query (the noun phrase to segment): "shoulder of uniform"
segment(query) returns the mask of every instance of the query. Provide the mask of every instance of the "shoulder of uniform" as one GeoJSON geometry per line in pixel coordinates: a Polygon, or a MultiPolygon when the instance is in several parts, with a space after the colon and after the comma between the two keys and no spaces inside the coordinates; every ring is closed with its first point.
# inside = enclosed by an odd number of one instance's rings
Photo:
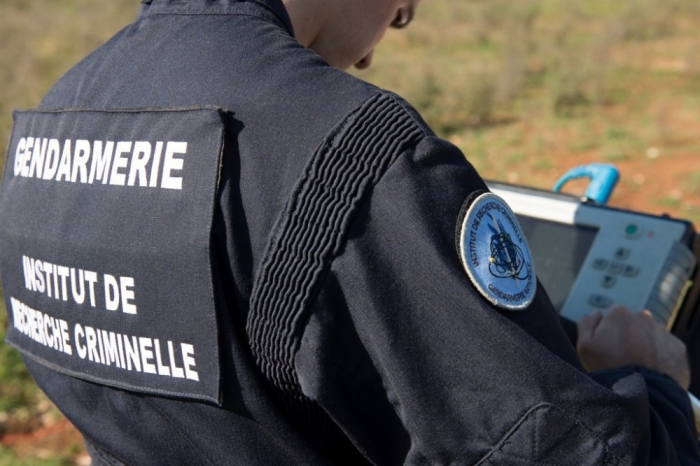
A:
{"type": "Polygon", "coordinates": [[[428,135],[429,130],[415,111],[411,111],[411,107],[396,95],[380,90],[369,95],[328,134],[323,145],[328,148],[337,148],[344,152],[354,153],[356,158],[369,160],[386,159],[392,160],[407,149],[416,145],[428,135]]]}
{"type": "Polygon", "coordinates": [[[413,120],[416,125],[423,133],[427,137],[435,137],[435,135],[418,111],[409,103],[399,95],[386,90],[380,90],[379,92],[388,97],[394,100],[397,105],[413,120]]]}

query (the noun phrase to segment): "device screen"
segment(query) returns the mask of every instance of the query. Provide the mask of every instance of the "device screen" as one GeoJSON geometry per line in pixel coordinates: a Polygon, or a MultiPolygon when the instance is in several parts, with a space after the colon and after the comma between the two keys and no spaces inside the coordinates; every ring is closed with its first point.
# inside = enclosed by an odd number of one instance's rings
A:
{"type": "Polygon", "coordinates": [[[564,224],[530,217],[522,215],[517,216],[531,251],[537,276],[544,287],[558,312],[562,309],[598,232],[598,228],[586,226],[564,224]]]}

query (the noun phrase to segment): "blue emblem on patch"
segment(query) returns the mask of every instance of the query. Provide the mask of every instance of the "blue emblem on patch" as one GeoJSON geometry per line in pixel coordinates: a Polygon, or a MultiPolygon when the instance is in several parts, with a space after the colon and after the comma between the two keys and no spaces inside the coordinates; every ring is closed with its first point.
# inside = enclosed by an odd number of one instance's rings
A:
{"type": "Polygon", "coordinates": [[[525,238],[515,215],[505,202],[493,193],[485,193],[476,198],[469,207],[462,221],[458,246],[462,263],[470,279],[479,292],[489,301],[498,307],[510,310],[525,310],[531,303],[536,293],[536,278],[533,261],[525,238]]]}

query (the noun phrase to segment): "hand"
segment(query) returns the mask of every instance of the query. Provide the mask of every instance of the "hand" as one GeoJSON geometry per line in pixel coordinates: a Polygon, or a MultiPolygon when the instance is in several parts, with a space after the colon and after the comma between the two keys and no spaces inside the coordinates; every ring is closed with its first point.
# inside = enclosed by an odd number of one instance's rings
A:
{"type": "Polygon", "coordinates": [[[637,313],[633,313],[623,307],[615,307],[605,317],[598,311],[583,318],[578,324],[578,332],[577,351],[586,370],[593,371],[630,365],[640,365],[667,374],[687,390],[690,383],[690,371],[684,343],[665,329],[662,325],[655,321],[651,313],[647,310],[637,313]]]}

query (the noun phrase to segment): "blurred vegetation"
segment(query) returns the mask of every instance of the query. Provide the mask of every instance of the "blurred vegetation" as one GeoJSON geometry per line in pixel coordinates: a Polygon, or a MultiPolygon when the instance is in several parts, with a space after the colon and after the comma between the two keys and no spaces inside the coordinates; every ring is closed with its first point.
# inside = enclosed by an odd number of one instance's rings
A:
{"type": "Polygon", "coordinates": [[[25,466],[68,466],[76,463],[67,457],[47,458],[42,458],[32,455],[20,457],[11,449],[0,445],[0,466],[16,466],[20,465],[25,466]]]}
{"type": "MultiPolygon", "coordinates": [[[[402,95],[422,113],[436,133],[459,146],[484,177],[548,189],[571,166],[598,161],[614,163],[621,169],[623,180],[611,201],[617,206],[658,213],[665,212],[700,223],[700,205],[695,174],[700,170],[700,59],[700,3],[695,0],[625,0],[617,3],[604,0],[464,0],[457,2],[435,0],[420,3],[415,23],[404,31],[390,31],[376,52],[372,69],[354,74],[402,95]]],[[[585,184],[573,188],[582,194],[585,184]]]]}
{"type": "MultiPolygon", "coordinates": [[[[423,0],[413,25],[403,31],[390,31],[375,53],[373,67],[355,75],[402,95],[418,109],[437,134],[458,145],[484,177],[550,189],[557,177],[573,165],[599,161],[613,162],[621,168],[623,179],[611,202],[615,205],[658,213],[665,212],[700,223],[700,4],[697,0],[449,0],[423,0]]],[[[0,5],[0,136],[1,164],[12,124],[11,109],[35,107],[49,88],[70,67],[135,17],[139,0],[1,0],[0,5]]],[[[26,432],[57,421],[58,413],[32,383],[16,351],[0,343],[0,435],[26,432]]],[[[67,464],[78,454],[72,446],[51,463],[42,463],[38,455],[0,446],[0,464],[42,464],[67,464]]],[[[3,307],[0,311],[0,337],[4,337],[7,319],[3,307]]]]}

